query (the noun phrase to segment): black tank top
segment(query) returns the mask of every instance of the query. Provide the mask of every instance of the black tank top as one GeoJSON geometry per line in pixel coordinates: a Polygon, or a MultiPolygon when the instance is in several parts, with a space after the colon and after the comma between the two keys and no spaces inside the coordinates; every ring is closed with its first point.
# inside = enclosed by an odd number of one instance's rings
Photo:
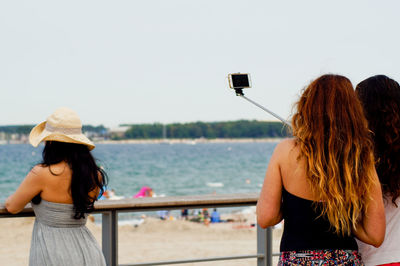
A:
{"type": "Polygon", "coordinates": [[[280,251],[291,251],[310,250],[333,249],[358,250],[358,246],[353,236],[349,236],[342,237],[334,233],[327,218],[319,217],[318,204],[316,211],[312,201],[304,199],[291,194],[284,189],[283,190],[283,204],[282,208],[284,223],[284,230],[281,241],[280,251]]]}

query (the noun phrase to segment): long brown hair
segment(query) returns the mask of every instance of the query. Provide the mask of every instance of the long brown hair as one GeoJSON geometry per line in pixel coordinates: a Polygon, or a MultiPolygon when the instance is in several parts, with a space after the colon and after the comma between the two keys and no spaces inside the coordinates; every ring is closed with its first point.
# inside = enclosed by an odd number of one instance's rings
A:
{"type": "Polygon", "coordinates": [[[322,207],[321,216],[327,217],[336,234],[350,235],[352,228],[355,228],[365,212],[369,200],[368,196],[373,183],[374,165],[373,149],[362,107],[354,91],[352,84],[346,77],[329,74],[320,77],[312,82],[304,91],[296,105],[297,111],[292,118],[293,134],[300,149],[300,155],[306,159],[306,174],[314,195],[322,207]]]}
{"type": "Polygon", "coordinates": [[[377,159],[376,168],[385,196],[390,197],[393,204],[396,205],[396,200],[400,195],[400,104],[400,85],[395,80],[383,75],[379,75],[368,78],[357,85],[356,90],[357,94],[363,105],[375,145],[375,156],[377,159]]]}

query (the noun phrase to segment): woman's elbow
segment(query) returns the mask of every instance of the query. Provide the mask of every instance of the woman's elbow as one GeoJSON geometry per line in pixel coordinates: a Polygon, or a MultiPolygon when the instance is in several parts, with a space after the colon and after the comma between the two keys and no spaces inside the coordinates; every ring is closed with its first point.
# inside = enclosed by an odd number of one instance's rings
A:
{"type": "Polygon", "coordinates": [[[282,219],[279,217],[272,217],[268,219],[267,219],[263,217],[257,217],[257,223],[260,227],[264,229],[268,227],[273,226],[279,223],[282,219]]]}
{"type": "Polygon", "coordinates": [[[17,214],[19,211],[11,206],[5,205],[5,207],[8,213],[15,214],[17,214]]]}
{"type": "Polygon", "coordinates": [[[383,241],[384,242],[386,230],[386,223],[385,219],[383,219],[380,225],[376,225],[373,230],[374,231],[370,232],[371,244],[372,245],[377,248],[382,245],[383,241]]]}
{"type": "Polygon", "coordinates": [[[256,208],[257,222],[257,223],[260,227],[265,229],[265,228],[276,225],[277,224],[282,220],[282,214],[280,208],[273,205],[263,204],[259,202],[258,203],[256,208]]]}
{"type": "Polygon", "coordinates": [[[257,223],[260,227],[264,229],[268,227],[273,226],[280,222],[282,219],[280,214],[274,215],[276,214],[265,214],[267,213],[259,214],[257,212],[257,223]]]}
{"type": "Polygon", "coordinates": [[[12,205],[8,200],[5,203],[5,208],[7,211],[8,212],[12,214],[16,214],[20,212],[21,210],[12,205]]]}
{"type": "Polygon", "coordinates": [[[384,241],[385,235],[385,231],[378,232],[378,230],[374,232],[367,235],[367,237],[365,240],[361,240],[364,242],[375,247],[376,248],[380,247],[384,241]]]}
{"type": "Polygon", "coordinates": [[[257,219],[257,223],[260,227],[264,229],[268,227],[269,225],[268,221],[267,221],[264,219],[258,216],[257,219]]]}
{"type": "Polygon", "coordinates": [[[382,244],[384,240],[384,235],[382,236],[378,236],[373,239],[371,239],[371,243],[370,244],[376,248],[380,247],[382,244]]]}
{"type": "Polygon", "coordinates": [[[257,223],[260,227],[264,229],[268,227],[269,226],[268,215],[267,215],[265,210],[261,210],[260,206],[257,205],[256,214],[257,219],[257,223]]]}

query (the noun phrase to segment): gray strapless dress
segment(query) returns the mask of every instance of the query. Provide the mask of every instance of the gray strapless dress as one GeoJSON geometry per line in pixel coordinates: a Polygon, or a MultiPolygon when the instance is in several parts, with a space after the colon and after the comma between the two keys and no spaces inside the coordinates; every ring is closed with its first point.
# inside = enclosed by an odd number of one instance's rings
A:
{"type": "Polygon", "coordinates": [[[51,266],[55,265],[59,266],[63,265],[68,266],[73,265],[102,266],[106,265],[103,254],[96,240],[86,226],[86,218],[77,220],[73,218],[74,213],[72,204],[66,204],[49,202],[42,199],[40,204],[32,204],[33,209],[36,217],[32,234],[29,263],[30,266],[51,266]]]}

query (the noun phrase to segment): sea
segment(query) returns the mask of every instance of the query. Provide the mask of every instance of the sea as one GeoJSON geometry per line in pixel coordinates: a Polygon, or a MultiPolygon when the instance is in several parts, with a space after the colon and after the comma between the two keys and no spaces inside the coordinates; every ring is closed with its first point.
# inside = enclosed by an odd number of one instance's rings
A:
{"type": "MultiPolygon", "coordinates": [[[[128,144],[124,143],[112,144],[98,144],[92,152],[99,166],[103,167],[109,177],[108,189],[113,189],[117,196],[129,198],[135,195],[144,185],[152,188],[156,196],[170,196],[259,192],[262,185],[269,160],[278,141],[250,142],[204,142],[199,143],[193,142],[168,144],[164,143],[128,144]]],[[[15,191],[20,183],[33,166],[40,162],[43,145],[35,148],[27,144],[7,144],[0,146],[0,202],[4,202],[7,197],[15,191]]]]}

